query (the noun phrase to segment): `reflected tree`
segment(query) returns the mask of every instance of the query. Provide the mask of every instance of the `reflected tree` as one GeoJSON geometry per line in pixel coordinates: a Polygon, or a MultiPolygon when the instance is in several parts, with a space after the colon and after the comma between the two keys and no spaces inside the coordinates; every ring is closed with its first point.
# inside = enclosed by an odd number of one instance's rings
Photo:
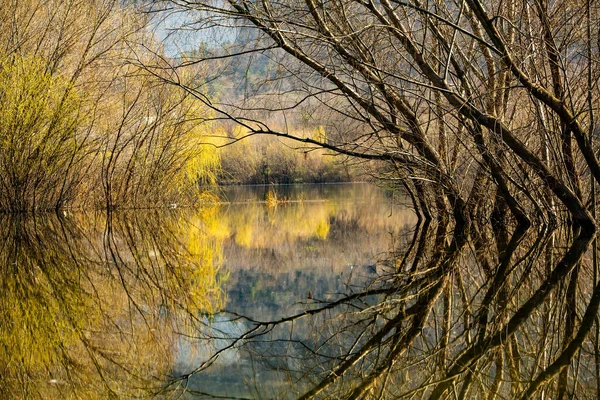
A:
{"type": "Polygon", "coordinates": [[[189,215],[166,219],[155,213],[143,215],[79,215],[72,217],[5,218],[2,222],[1,273],[2,299],[0,303],[0,360],[1,393],[3,398],[91,398],[148,396],[160,387],[173,368],[179,337],[205,323],[203,316],[221,307],[224,299],[221,289],[219,243],[202,234],[201,226],[188,224],[189,215]]]}
{"type": "MultiPolygon", "coordinates": [[[[269,398],[487,398],[559,398],[561,394],[583,398],[595,398],[597,394],[595,357],[599,354],[593,329],[598,312],[600,289],[592,280],[593,266],[586,253],[594,235],[582,234],[572,240],[569,229],[518,229],[508,235],[503,245],[491,246],[468,239],[462,247],[456,246],[448,226],[423,224],[414,233],[413,240],[383,263],[378,276],[360,289],[349,285],[349,292],[333,300],[310,299],[299,313],[265,321],[234,314],[220,314],[219,318],[245,328],[227,334],[217,325],[199,335],[225,340],[225,344],[209,358],[173,382],[179,393],[194,376],[208,373],[220,357],[228,357],[228,352],[242,352],[261,370],[271,371],[288,385],[256,384],[252,397],[269,398]],[[574,311],[567,295],[576,266],[579,278],[574,311]],[[578,316],[572,328],[563,323],[572,312],[578,316]],[[549,264],[548,253],[555,261],[549,264]]],[[[207,393],[190,384],[187,393],[207,397],[225,395],[221,392],[207,393]]]]}
{"type": "MultiPolygon", "coordinates": [[[[221,32],[227,27],[236,28],[240,40],[213,57],[210,52],[200,57],[185,53],[171,62],[171,69],[146,64],[146,68],[197,97],[221,117],[233,120],[249,135],[268,134],[295,140],[307,146],[318,146],[355,159],[378,160],[386,164],[387,177],[403,185],[414,195],[414,206],[425,217],[447,214],[466,229],[474,219],[504,221],[509,216],[521,224],[555,219],[557,215],[590,229],[596,224],[587,207],[592,197],[583,176],[600,177],[595,130],[597,64],[597,7],[585,2],[542,2],[536,5],[518,1],[438,1],[378,2],[348,1],[292,3],[239,1],[174,1],[150,5],[157,12],[162,4],[167,12],[183,12],[189,29],[221,32]],[[268,77],[259,99],[208,101],[202,94],[204,80],[197,79],[197,84],[183,84],[171,76],[201,64],[239,58],[252,52],[269,56],[282,72],[268,77]],[[304,103],[311,104],[314,111],[325,110],[322,118],[327,134],[319,138],[305,135],[286,124],[271,124],[264,113],[278,114],[285,121],[303,111],[304,103]]],[[[216,80],[221,69],[214,67],[216,80]]]]}
{"type": "Polygon", "coordinates": [[[189,92],[223,118],[233,121],[250,135],[268,135],[295,140],[302,146],[317,146],[354,159],[379,160],[381,176],[409,193],[422,220],[409,247],[394,252],[386,263],[390,271],[366,289],[325,304],[311,304],[305,312],[277,321],[247,321],[251,329],[232,340],[232,346],[262,346],[264,341],[299,346],[306,355],[288,371],[300,398],[474,398],[597,398],[599,393],[598,377],[598,277],[596,235],[596,185],[600,180],[596,113],[598,101],[598,7],[594,2],[494,0],[437,1],[244,1],[170,1],[150,5],[153,11],[185,13],[187,29],[217,31],[232,28],[239,39],[218,54],[204,53],[202,57],[186,54],[172,61],[168,72],[148,64],[146,69],[189,92]],[[266,54],[279,69],[261,85],[261,96],[207,101],[202,95],[203,83],[182,85],[171,75],[197,64],[243,59],[248,54],[266,54]],[[321,115],[327,136],[320,138],[308,137],[288,125],[273,123],[264,114],[278,115],[285,121],[308,108],[321,115]],[[293,339],[290,331],[305,319],[316,336],[308,342],[293,339]]]}

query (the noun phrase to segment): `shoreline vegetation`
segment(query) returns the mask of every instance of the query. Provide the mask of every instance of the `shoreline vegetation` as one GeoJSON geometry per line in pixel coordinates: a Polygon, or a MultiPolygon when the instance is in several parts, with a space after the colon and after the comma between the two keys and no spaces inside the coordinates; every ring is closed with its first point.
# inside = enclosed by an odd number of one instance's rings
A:
{"type": "MultiPolygon", "coordinates": [[[[15,393],[26,393],[34,372],[48,381],[50,367],[41,372],[28,356],[37,353],[68,374],[80,357],[62,358],[72,339],[91,344],[120,376],[156,376],[149,367],[127,370],[111,353],[110,336],[127,337],[133,322],[154,311],[157,329],[145,323],[151,336],[164,327],[164,316],[187,297],[202,307],[183,307],[190,331],[171,325],[173,332],[198,339],[198,347],[211,353],[185,374],[165,365],[169,384],[159,386],[153,396],[188,395],[189,379],[200,378],[226,351],[247,348],[255,360],[283,373],[293,386],[283,388],[297,398],[501,398],[600,398],[600,263],[598,259],[600,155],[600,6],[592,1],[448,0],[285,2],[274,1],[100,0],[0,0],[0,201],[0,214],[18,214],[3,226],[5,314],[0,325],[0,341],[17,343],[27,356],[9,359],[0,375],[14,374],[15,393]],[[351,218],[342,214],[334,221],[335,203],[321,209],[291,204],[286,191],[269,184],[353,180],[363,171],[379,184],[399,189],[418,221],[400,240],[389,233],[390,247],[373,266],[374,279],[323,300],[308,292],[302,309],[275,320],[230,313],[209,299],[221,300],[219,268],[225,253],[216,240],[230,238],[243,245],[280,242],[288,236],[280,227],[292,214],[301,222],[291,225],[308,247],[337,233],[348,235],[374,207],[351,218]],[[216,214],[217,183],[267,183],[256,191],[263,200],[250,206],[244,216],[216,214]],[[96,313],[126,304],[131,307],[105,324],[111,334],[105,340],[75,294],[90,293],[96,313]],[[131,210],[121,229],[112,210],[169,209],[204,204],[170,224],[131,210]],[[33,332],[38,321],[41,328],[65,338],[57,359],[21,333],[33,332]],[[73,244],[101,257],[74,258],[65,232],[92,238],[73,244]],[[113,284],[136,283],[142,273],[149,279],[141,291],[126,289],[120,297],[111,297],[113,284]],[[55,211],[43,237],[30,213],[55,211]],[[221,317],[240,326],[207,333],[205,328],[221,317]],[[74,210],[102,210],[97,228],[74,210]],[[311,327],[311,336],[302,341],[293,335],[299,322],[311,327]],[[94,285],[108,280],[105,302],[94,285]],[[18,303],[49,300],[36,310],[18,303]],[[160,232],[167,235],[165,251],[157,251],[160,232]],[[65,258],[78,264],[65,270],[65,258]],[[272,362],[279,348],[282,364],[272,362]],[[265,222],[257,228],[243,220],[265,222]]],[[[171,341],[163,352],[148,355],[168,362],[171,341]]],[[[144,349],[145,337],[132,338],[131,347],[144,349]]],[[[307,252],[322,268],[322,253],[307,252]]],[[[253,369],[252,384],[264,378],[253,369]]],[[[383,224],[373,230],[388,235],[383,224]]],[[[115,348],[127,357],[128,347],[115,348]]]]}
{"type": "MultiPolygon", "coordinates": [[[[311,144],[355,160],[380,163],[376,179],[404,187],[421,224],[415,228],[413,242],[387,277],[342,299],[324,303],[320,311],[309,309],[314,318],[327,321],[327,339],[308,346],[309,371],[323,371],[295,394],[298,399],[387,397],[458,398],[600,398],[600,323],[597,317],[600,304],[597,200],[600,177],[598,108],[600,72],[600,8],[595,2],[571,1],[530,2],[521,0],[413,1],[362,1],[292,2],[237,0],[221,2],[170,1],[149,4],[151,11],[167,10],[186,19],[175,32],[231,42],[213,49],[215,41],[184,55],[172,66],[171,73],[183,73],[189,66],[210,65],[208,81],[217,95],[212,102],[199,95],[197,99],[218,113],[218,118],[243,128],[245,136],[270,136],[275,140],[295,140],[298,146],[311,144]],[[348,308],[360,318],[353,320],[344,312],[338,338],[330,328],[330,310],[348,308]],[[357,335],[325,359],[323,349],[364,322],[357,335]],[[235,71],[249,83],[239,98],[220,96],[237,83],[235,71]],[[383,296],[361,310],[353,307],[375,293],[383,296]],[[307,136],[304,127],[310,131],[324,122],[325,137],[307,136]],[[590,355],[590,364],[580,361],[590,355]]],[[[256,324],[238,337],[242,339],[306,317],[304,310],[295,317],[256,324]]],[[[189,93],[203,93],[204,85],[190,86],[171,80],[189,93]]],[[[299,371],[295,363],[288,372],[299,371]]]]}
{"type": "Polygon", "coordinates": [[[347,161],[320,149],[298,149],[291,146],[295,144],[284,141],[275,141],[270,138],[247,138],[237,143],[221,148],[219,154],[221,166],[216,178],[216,182],[221,185],[258,184],[326,183],[354,182],[363,178],[357,166],[350,165],[347,161]]]}
{"type": "MultiPolygon", "coordinates": [[[[307,148],[297,150],[294,144],[285,140],[275,141],[264,138],[247,138],[229,146],[224,144],[242,137],[244,132],[226,127],[226,123],[215,120],[215,112],[197,99],[198,93],[191,94],[168,82],[158,72],[167,58],[163,45],[153,34],[152,17],[126,2],[90,2],[64,1],[46,3],[35,0],[5,3],[0,12],[0,24],[15,28],[0,31],[0,213],[7,214],[82,209],[107,210],[169,207],[174,204],[198,204],[215,199],[208,188],[217,184],[282,183],[313,183],[351,181],[356,175],[356,171],[325,151],[307,148]]],[[[201,82],[206,76],[205,67],[198,66],[176,76],[183,85],[201,82]]],[[[324,128],[303,123],[302,130],[309,136],[323,138],[326,134],[324,128]]],[[[206,96],[222,96],[208,86],[206,96]]]]}
{"type": "MultiPolygon", "coordinates": [[[[200,183],[213,183],[219,162],[216,151],[207,138],[214,125],[205,122],[212,113],[188,94],[162,80],[135,60],[144,49],[144,61],[156,63],[164,57],[161,44],[155,40],[151,31],[150,17],[121,2],[80,2],[72,1],[46,2],[28,0],[4,4],[0,13],[1,25],[14,27],[0,31],[0,213],[16,213],[71,209],[93,209],[144,208],[183,202],[193,203],[207,197],[200,189],[200,183]]],[[[203,72],[199,69],[180,76],[186,82],[197,79],[203,72]]]]}

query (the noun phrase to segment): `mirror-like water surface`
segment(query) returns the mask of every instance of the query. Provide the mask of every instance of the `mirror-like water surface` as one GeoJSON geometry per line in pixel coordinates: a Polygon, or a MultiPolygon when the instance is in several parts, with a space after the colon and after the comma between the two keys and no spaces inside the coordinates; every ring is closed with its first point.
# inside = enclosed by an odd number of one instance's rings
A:
{"type": "Polygon", "coordinates": [[[0,286],[0,398],[103,398],[110,397],[307,399],[311,398],[540,399],[600,399],[599,271],[593,233],[566,225],[557,228],[512,226],[486,223],[460,227],[443,220],[417,222],[403,195],[364,184],[229,188],[222,194],[229,200],[210,207],[97,214],[4,218],[0,227],[0,286]]]}
{"type": "Polygon", "coordinates": [[[416,221],[413,213],[402,205],[402,196],[365,184],[340,185],[257,187],[231,187],[223,192],[229,202],[197,210],[141,211],[104,214],[81,214],[5,219],[2,224],[2,285],[0,345],[1,397],[9,398],[124,397],[174,393],[189,396],[207,393],[225,396],[260,397],[292,396],[306,384],[289,391],[296,357],[306,357],[301,347],[278,341],[278,337],[311,341],[316,321],[279,330],[264,340],[251,341],[254,322],[278,320],[361,289],[387,268],[384,262],[394,247],[404,245],[416,221]],[[265,203],[269,190],[274,191],[278,201],[265,203]],[[244,340],[233,340],[243,334],[244,340]]]}

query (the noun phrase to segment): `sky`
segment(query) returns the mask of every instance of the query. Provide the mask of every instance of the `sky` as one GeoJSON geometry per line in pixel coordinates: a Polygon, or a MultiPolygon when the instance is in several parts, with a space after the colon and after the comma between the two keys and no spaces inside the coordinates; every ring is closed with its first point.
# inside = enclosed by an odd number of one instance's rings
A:
{"type": "Polygon", "coordinates": [[[157,12],[156,17],[153,23],[155,35],[165,46],[165,50],[168,56],[175,57],[183,53],[198,48],[200,43],[204,43],[209,47],[220,47],[226,43],[231,43],[235,41],[236,33],[236,29],[231,27],[216,26],[214,23],[210,23],[208,18],[204,17],[198,12],[193,12],[172,11],[161,11],[157,12]]]}

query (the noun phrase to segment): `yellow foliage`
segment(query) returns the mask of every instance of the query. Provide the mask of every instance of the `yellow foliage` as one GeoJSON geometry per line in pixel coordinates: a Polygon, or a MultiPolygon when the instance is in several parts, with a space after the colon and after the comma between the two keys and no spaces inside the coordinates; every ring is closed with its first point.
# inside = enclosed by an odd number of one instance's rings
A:
{"type": "Polygon", "coordinates": [[[265,206],[268,208],[277,206],[277,205],[280,201],[278,198],[277,194],[273,188],[269,188],[265,196],[265,206]]]}
{"type": "MultiPolygon", "coordinates": [[[[147,65],[160,62],[160,46],[154,42],[145,17],[118,2],[59,1],[55,2],[25,1],[5,3],[0,1],[0,19],[20,28],[0,31],[0,49],[14,48],[13,53],[0,54],[0,175],[4,183],[0,196],[0,210],[13,211],[92,205],[103,207],[148,207],[188,201],[193,204],[201,196],[199,184],[214,184],[220,163],[219,155],[210,136],[212,126],[202,123],[211,117],[209,110],[189,95],[129,61],[139,55],[147,65]],[[145,49],[156,47],[157,53],[138,54],[133,47],[136,42],[143,43],[145,49]]],[[[191,72],[180,75],[184,83],[196,79],[202,71],[191,72]]]]}
{"type": "Polygon", "coordinates": [[[313,130],[312,135],[313,140],[315,140],[321,143],[326,143],[327,141],[327,135],[325,130],[323,126],[321,125],[313,130]]]}
{"type": "Polygon", "coordinates": [[[250,248],[252,244],[253,232],[253,227],[249,224],[244,224],[239,227],[236,232],[235,239],[236,244],[246,248],[250,248]]]}
{"type": "Polygon", "coordinates": [[[231,233],[229,227],[220,216],[222,210],[217,206],[210,206],[208,207],[204,207],[198,210],[196,215],[193,221],[201,226],[204,233],[208,236],[221,240],[229,237],[231,233]]]}
{"type": "Polygon", "coordinates": [[[16,211],[28,210],[34,207],[51,207],[65,189],[64,183],[69,183],[69,177],[76,172],[75,168],[80,160],[74,158],[77,151],[86,151],[82,143],[78,143],[77,130],[82,119],[79,111],[81,100],[71,85],[64,79],[48,72],[46,64],[42,59],[32,56],[21,56],[15,54],[0,58],[0,174],[5,182],[0,197],[0,208],[16,211]]]}
{"type": "Polygon", "coordinates": [[[317,225],[315,233],[316,237],[326,241],[330,228],[329,220],[321,220],[317,225]]]}
{"type": "Polygon", "coordinates": [[[187,230],[187,256],[190,268],[189,275],[189,296],[192,304],[204,313],[212,314],[223,308],[225,304],[225,297],[222,288],[222,283],[226,276],[222,276],[219,271],[223,261],[222,239],[219,234],[218,210],[215,206],[207,209],[202,209],[191,216],[187,214],[186,218],[189,222],[184,224],[187,230]]]}
{"type": "Polygon", "coordinates": [[[178,333],[197,333],[199,315],[216,312],[224,307],[226,299],[222,286],[227,276],[220,271],[223,260],[222,241],[208,235],[204,229],[204,219],[217,218],[213,212],[162,216],[157,213],[137,212],[133,215],[96,216],[76,215],[75,219],[58,222],[53,218],[17,221],[3,220],[0,229],[6,245],[0,252],[0,262],[7,267],[0,276],[4,294],[0,300],[0,316],[5,323],[0,325],[0,372],[6,385],[0,385],[0,396],[10,398],[20,392],[24,398],[42,397],[63,398],[48,382],[53,379],[67,383],[77,398],[106,398],[108,387],[121,397],[135,397],[137,388],[150,388],[146,379],[163,376],[168,370],[178,333]],[[35,396],[22,386],[23,381],[42,396],[35,396]]]}
{"type": "Polygon", "coordinates": [[[222,211],[219,218],[221,230],[235,232],[234,240],[238,245],[248,248],[264,248],[274,246],[286,241],[312,238],[323,240],[327,238],[330,228],[329,219],[336,211],[336,206],[330,202],[308,203],[287,201],[276,207],[263,206],[259,204],[245,205],[238,207],[234,205],[222,211]]]}

